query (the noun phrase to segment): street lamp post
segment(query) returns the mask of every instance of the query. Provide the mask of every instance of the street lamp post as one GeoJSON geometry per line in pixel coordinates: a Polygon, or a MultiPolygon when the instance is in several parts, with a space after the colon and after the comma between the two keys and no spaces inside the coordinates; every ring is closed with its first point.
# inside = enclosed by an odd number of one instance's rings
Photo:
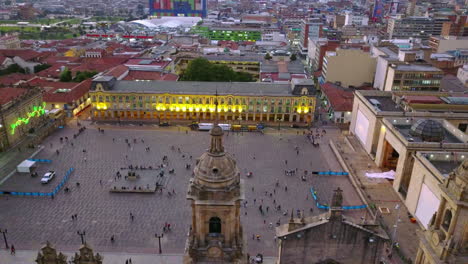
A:
{"type": "Polygon", "coordinates": [[[162,254],[161,241],[161,237],[162,239],[164,235],[163,233],[160,235],[159,236],[156,232],[155,237],[158,238],[159,246],[159,254],[162,254]]]}
{"type": "Polygon", "coordinates": [[[79,231],[78,229],[77,233],[81,238],[82,245],[83,244],[85,244],[85,237],[84,239],[85,235],[85,231],[79,231]]]}
{"type": "Polygon", "coordinates": [[[4,234],[3,235],[4,240],[6,249],[10,248],[9,247],[6,236],[7,232],[7,229],[0,229],[0,233],[4,234]]]}

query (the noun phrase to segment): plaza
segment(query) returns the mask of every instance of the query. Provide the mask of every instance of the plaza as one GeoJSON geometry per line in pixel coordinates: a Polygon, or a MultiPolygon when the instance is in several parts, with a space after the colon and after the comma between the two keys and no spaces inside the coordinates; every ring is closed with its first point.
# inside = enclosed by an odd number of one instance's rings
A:
{"type": "MultiPolygon", "coordinates": [[[[41,186],[37,177],[33,178],[28,175],[14,175],[3,182],[0,190],[33,192],[53,189],[70,167],[75,169],[68,181],[53,199],[49,197],[0,196],[0,220],[2,227],[8,229],[8,242],[21,250],[37,250],[48,240],[60,250],[67,251],[77,250],[82,241],[76,231],[85,231],[85,240],[99,252],[158,253],[158,242],[155,234],[161,234],[166,223],[171,223],[171,231],[165,232],[161,242],[163,254],[183,254],[191,217],[190,205],[186,198],[187,187],[193,172],[185,168],[186,164],[195,165],[198,157],[205,152],[209,145],[210,136],[207,132],[189,131],[184,127],[159,128],[151,125],[139,126],[114,126],[82,122],[88,128],[73,140],[73,135],[77,133],[78,128],[72,124],[54,133],[43,142],[43,149],[34,158],[51,159],[53,163],[39,165],[38,170],[40,177],[46,170],[56,170],[57,176],[49,185],[41,186]],[[163,155],[168,157],[167,169],[174,169],[175,173],[165,175],[164,192],[146,193],[115,193],[109,191],[116,181],[116,172],[122,168],[131,165],[136,166],[155,167],[162,164],[163,155]],[[68,137],[69,141],[60,143],[60,137],[68,137]],[[104,133],[98,132],[98,127],[104,129],[104,133]],[[67,193],[63,192],[65,187],[71,190],[67,193]],[[78,220],[71,220],[75,213],[78,220]],[[111,235],[116,239],[113,243],[110,239],[111,235]],[[130,213],[135,217],[132,221],[130,213]]],[[[344,205],[358,205],[363,204],[346,175],[311,175],[311,171],[342,171],[329,150],[327,142],[334,133],[326,133],[319,148],[312,146],[300,130],[278,130],[267,129],[266,133],[224,133],[225,150],[233,154],[245,183],[246,204],[242,206],[242,220],[244,235],[247,245],[247,251],[251,256],[261,252],[266,256],[276,256],[277,252],[273,227],[279,220],[281,224],[288,222],[292,210],[302,210],[306,216],[317,215],[324,212],[316,207],[309,188],[314,187],[322,204],[328,204],[333,190],[339,187],[344,190],[344,205]],[[286,176],[284,171],[297,169],[294,176],[286,176]],[[259,204],[268,211],[263,215],[258,211],[259,204]],[[305,170],[309,171],[305,181],[300,180],[305,170]],[[253,177],[245,177],[246,172],[253,172],[253,177]],[[252,240],[253,235],[260,235],[260,240],[252,240]],[[281,204],[281,211],[273,209],[281,204]],[[299,147],[299,155],[294,148],[299,147]]],[[[355,218],[366,217],[366,209],[346,212],[355,218]]]]}

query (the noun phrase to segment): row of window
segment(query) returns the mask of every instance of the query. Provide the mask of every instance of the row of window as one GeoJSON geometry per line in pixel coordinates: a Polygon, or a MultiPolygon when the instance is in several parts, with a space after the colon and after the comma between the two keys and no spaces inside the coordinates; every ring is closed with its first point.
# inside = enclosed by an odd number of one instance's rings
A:
{"type": "Polygon", "coordinates": [[[398,86],[402,84],[407,86],[410,85],[431,85],[436,86],[440,85],[440,80],[405,80],[402,82],[399,80],[395,80],[394,83],[395,86],[398,86]]]}
{"type": "Polygon", "coordinates": [[[402,86],[393,86],[392,89],[394,91],[400,91],[398,90],[407,91],[437,91],[440,89],[437,87],[432,86],[426,87],[420,87],[402,86]]]}
{"type": "MultiPolygon", "coordinates": [[[[92,102],[117,102],[121,103],[125,101],[126,103],[138,101],[140,104],[144,102],[147,103],[184,104],[215,104],[215,97],[199,97],[165,96],[103,96],[101,95],[97,97],[94,94],[92,97],[92,102]]],[[[245,105],[247,104],[252,105],[256,104],[257,105],[265,104],[266,105],[271,104],[273,105],[277,103],[279,105],[285,104],[288,105],[292,104],[297,106],[298,104],[313,106],[313,99],[306,98],[294,99],[270,99],[262,98],[264,99],[256,98],[230,98],[219,97],[218,100],[219,104],[224,105],[224,104],[231,105],[245,105]]]]}
{"type": "MultiPolygon", "coordinates": [[[[254,112],[259,113],[263,112],[278,113],[290,113],[292,109],[293,110],[297,111],[297,108],[288,106],[282,107],[284,106],[257,106],[257,107],[250,105],[248,107],[244,105],[243,107],[242,105],[242,112],[246,112],[248,108],[248,112],[254,112]]],[[[153,109],[155,108],[151,105],[153,104],[145,103],[147,104],[141,103],[122,103],[118,104],[117,103],[110,105],[113,107],[110,109],[131,109],[135,110],[137,109],[148,110],[148,111],[153,109]]],[[[228,107],[226,112],[236,112],[232,110],[236,109],[238,113],[239,112],[238,107],[234,108],[228,107]]],[[[208,113],[208,110],[204,111],[208,113]]],[[[200,112],[204,112],[202,111],[197,111],[200,112]]]]}
{"type": "Polygon", "coordinates": [[[406,79],[441,79],[443,76],[443,74],[424,73],[408,73],[404,74],[400,73],[396,73],[394,79],[402,79],[403,76],[405,80],[406,79]]]}

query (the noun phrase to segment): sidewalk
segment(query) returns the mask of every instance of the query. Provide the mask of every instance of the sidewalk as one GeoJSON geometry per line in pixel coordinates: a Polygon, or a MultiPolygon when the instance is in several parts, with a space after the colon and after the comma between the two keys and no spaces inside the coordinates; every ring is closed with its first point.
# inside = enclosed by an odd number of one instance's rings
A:
{"type": "MultiPolygon", "coordinates": [[[[418,224],[410,222],[408,210],[398,195],[394,190],[390,181],[383,179],[371,179],[365,176],[365,172],[381,172],[374,162],[367,154],[354,136],[341,136],[329,143],[342,166],[349,172],[354,185],[361,192],[364,199],[371,207],[375,207],[374,213],[377,212],[377,220],[382,226],[391,239],[395,231],[394,227],[397,220],[398,213],[400,220],[396,232],[396,241],[400,246],[400,251],[404,257],[414,260],[417,253],[419,243],[417,237],[416,232],[421,229],[418,224]],[[379,208],[388,208],[389,214],[384,214],[380,213],[379,208]],[[395,208],[398,203],[400,206],[399,212],[395,208]]],[[[394,250],[392,263],[405,263],[396,256],[400,255],[394,250]]]]}
{"type": "MultiPolygon", "coordinates": [[[[132,259],[132,264],[183,264],[183,254],[146,254],[106,252],[99,252],[100,255],[104,257],[103,262],[105,264],[124,264],[127,259],[132,259]]],[[[25,250],[17,250],[15,255],[10,255],[10,251],[2,249],[0,252],[0,264],[32,264],[36,263],[35,260],[39,251],[25,250]]],[[[74,256],[75,252],[62,251],[62,253],[68,257],[66,261],[70,261],[72,256],[74,256]]],[[[264,258],[264,264],[275,264],[275,258],[268,258],[264,258]]],[[[94,252],[95,255],[98,252],[94,252]]]]}

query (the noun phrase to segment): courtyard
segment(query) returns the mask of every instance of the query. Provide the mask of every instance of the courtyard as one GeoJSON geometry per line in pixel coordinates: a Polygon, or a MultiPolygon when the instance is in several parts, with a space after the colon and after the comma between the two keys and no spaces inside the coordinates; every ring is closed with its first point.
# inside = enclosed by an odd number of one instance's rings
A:
{"type": "MultiPolygon", "coordinates": [[[[45,140],[42,145],[43,149],[34,158],[53,160],[51,164],[39,164],[37,170],[40,176],[49,169],[57,172],[56,178],[47,185],[41,185],[38,177],[32,177],[28,174],[15,174],[0,185],[2,191],[40,192],[53,190],[69,168],[75,168],[70,178],[54,198],[40,197],[0,196],[0,227],[8,229],[8,242],[18,249],[37,250],[48,240],[60,250],[71,251],[78,249],[81,239],[77,232],[85,231],[85,240],[99,252],[157,253],[158,242],[155,233],[161,234],[166,223],[170,223],[171,231],[165,232],[161,242],[163,254],[182,254],[190,224],[191,214],[186,194],[192,170],[186,168],[187,163],[194,167],[197,159],[209,146],[210,138],[207,132],[189,131],[185,128],[158,128],[154,126],[102,126],[104,133],[99,132],[97,125],[86,124],[88,128],[74,139],[72,135],[77,134],[78,128],[72,125],[59,130],[45,140]],[[116,179],[116,172],[129,166],[155,167],[162,164],[163,155],[168,157],[167,170],[174,169],[174,174],[165,173],[163,192],[139,193],[122,193],[110,192],[111,187],[123,179],[116,179]],[[78,220],[71,220],[76,213],[78,220]],[[70,139],[60,142],[61,137],[70,139]],[[71,191],[65,192],[67,186],[71,191]]],[[[339,170],[333,157],[327,150],[331,133],[327,133],[319,149],[313,146],[301,132],[292,131],[277,132],[271,129],[266,133],[224,133],[224,149],[234,155],[245,183],[246,204],[242,209],[242,222],[249,255],[261,253],[267,256],[276,256],[277,252],[272,224],[288,222],[292,210],[303,210],[306,216],[315,215],[325,212],[316,207],[310,192],[311,186],[316,190],[321,203],[328,203],[333,190],[339,187],[344,190],[344,205],[361,205],[361,201],[346,175],[310,175],[312,171],[339,170]],[[297,169],[295,176],[286,176],[284,171],[297,169]],[[258,205],[268,210],[265,215],[259,214],[258,205]],[[309,172],[305,182],[301,180],[304,170],[309,172]],[[252,236],[259,234],[261,240],[252,240],[252,236]],[[253,172],[253,177],[245,177],[246,172],[253,172]],[[281,211],[274,210],[275,205],[281,205],[281,211]]],[[[346,212],[355,218],[366,217],[365,209],[346,212]]]]}

